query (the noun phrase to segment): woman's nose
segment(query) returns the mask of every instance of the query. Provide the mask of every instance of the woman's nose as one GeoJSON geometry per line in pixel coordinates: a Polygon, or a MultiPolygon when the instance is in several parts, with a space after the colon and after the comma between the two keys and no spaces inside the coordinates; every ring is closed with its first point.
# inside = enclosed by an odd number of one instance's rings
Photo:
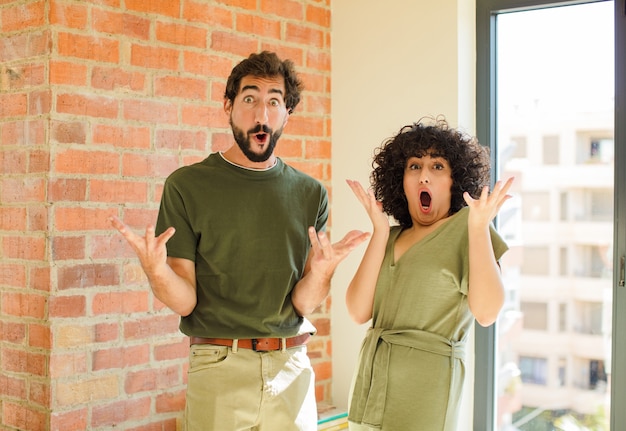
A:
{"type": "Polygon", "coordinates": [[[422,170],[420,177],[420,183],[428,184],[429,182],[429,180],[427,172],[424,170],[422,170]]]}

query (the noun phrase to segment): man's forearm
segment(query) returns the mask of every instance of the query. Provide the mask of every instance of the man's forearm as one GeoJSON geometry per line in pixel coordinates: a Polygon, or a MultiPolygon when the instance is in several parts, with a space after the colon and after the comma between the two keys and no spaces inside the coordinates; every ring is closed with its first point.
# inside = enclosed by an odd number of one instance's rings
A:
{"type": "Polygon", "coordinates": [[[300,316],[305,316],[311,314],[324,300],[327,297],[330,290],[331,277],[325,276],[318,276],[310,272],[298,282],[292,291],[291,298],[294,308],[300,316]]]}

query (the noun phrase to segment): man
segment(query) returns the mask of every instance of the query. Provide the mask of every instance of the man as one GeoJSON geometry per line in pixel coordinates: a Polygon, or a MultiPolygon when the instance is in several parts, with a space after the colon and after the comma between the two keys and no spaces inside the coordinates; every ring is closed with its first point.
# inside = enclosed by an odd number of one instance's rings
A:
{"type": "Polygon", "coordinates": [[[317,430],[317,420],[313,371],[306,353],[306,343],[315,329],[306,318],[328,295],[331,278],[338,264],[370,234],[352,230],[339,242],[331,244],[324,232],[328,216],[328,196],[322,183],[287,165],[274,154],[275,145],[299,100],[303,86],[290,60],[281,61],[274,53],[263,52],[249,56],[234,68],[227,82],[223,109],[229,117],[235,144],[223,153],[214,153],[202,162],[178,169],[166,180],[156,228],[149,226],[144,237],[135,234],[116,217],[111,221],[135,250],[156,297],[181,316],[180,330],[190,337],[191,346],[187,398],[186,422],[188,431],[233,430],[317,430]]]}

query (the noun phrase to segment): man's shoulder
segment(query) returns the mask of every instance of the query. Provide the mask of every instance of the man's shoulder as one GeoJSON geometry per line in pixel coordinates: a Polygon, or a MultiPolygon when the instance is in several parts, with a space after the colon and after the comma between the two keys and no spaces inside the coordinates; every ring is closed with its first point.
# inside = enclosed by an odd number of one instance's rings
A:
{"type": "Polygon", "coordinates": [[[173,180],[182,179],[195,176],[201,174],[205,175],[210,172],[211,168],[216,166],[215,161],[214,155],[212,154],[206,158],[200,161],[190,164],[179,167],[175,170],[168,176],[168,180],[173,180]]]}
{"type": "Polygon", "coordinates": [[[296,179],[303,182],[317,187],[324,188],[324,187],[321,181],[310,174],[286,162],[282,161],[283,165],[283,172],[287,175],[293,176],[296,179]]]}

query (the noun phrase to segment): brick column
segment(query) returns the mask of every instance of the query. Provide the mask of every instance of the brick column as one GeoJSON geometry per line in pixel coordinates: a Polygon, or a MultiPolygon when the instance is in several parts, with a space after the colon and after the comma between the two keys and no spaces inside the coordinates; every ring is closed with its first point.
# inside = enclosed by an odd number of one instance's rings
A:
{"type": "MultiPolygon", "coordinates": [[[[115,213],[139,231],[155,219],[164,178],[179,166],[203,159],[209,152],[227,148],[231,144],[228,123],[221,108],[225,80],[232,66],[251,52],[268,49],[292,59],[303,74],[307,90],[277,149],[283,159],[330,185],[330,2],[313,0],[161,1],[134,0],[85,2],[40,0],[4,2],[0,5],[0,183],[0,430],[52,430],[65,431],[94,429],[179,430],[186,382],[188,342],[178,331],[178,318],[153,297],[136,258],[123,239],[110,228],[106,218],[115,213]]],[[[310,345],[310,354],[318,375],[317,400],[329,402],[331,381],[330,300],[312,317],[321,332],[310,345]]]]}

